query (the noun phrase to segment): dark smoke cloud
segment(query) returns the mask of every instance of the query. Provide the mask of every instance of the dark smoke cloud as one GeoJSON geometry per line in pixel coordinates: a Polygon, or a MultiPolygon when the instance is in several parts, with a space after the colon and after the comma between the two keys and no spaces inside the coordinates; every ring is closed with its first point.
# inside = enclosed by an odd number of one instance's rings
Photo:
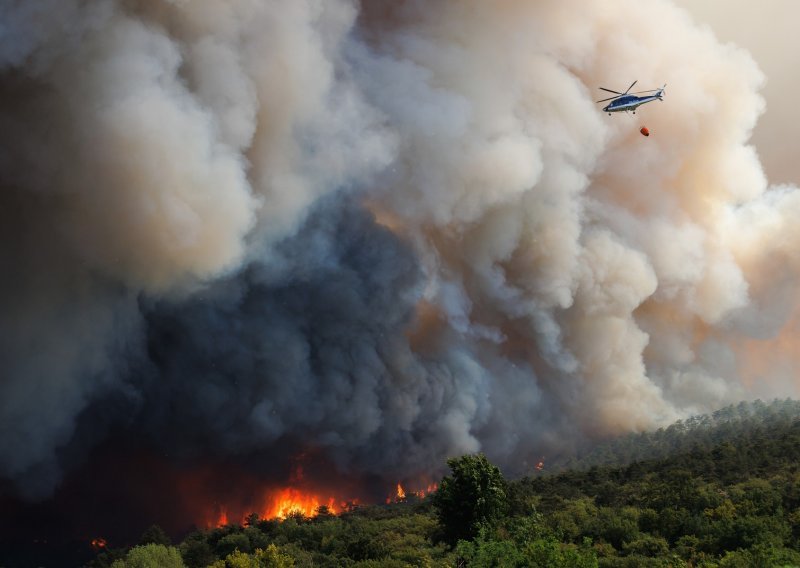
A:
{"type": "MultiPolygon", "coordinates": [[[[156,369],[145,389],[149,395],[144,413],[155,432],[164,432],[168,444],[186,447],[185,433],[194,430],[198,437],[193,451],[206,451],[206,445],[244,453],[268,446],[288,434],[294,434],[346,453],[375,450],[391,432],[403,405],[390,399],[404,390],[389,368],[397,358],[410,355],[406,343],[397,339],[409,325],[422,280],[411,250],[386,229],[376,225],[369,214],[324,202],[322,212],[312,217],[296,237],[280,245],[268,265],[253,263],[241,274],[218,281],[183,303],[157,302],[146,307],[149,350],[156,369]]],[[[419,406],[418,388],[410,387],[414,407],[419,406]]],[[[433,419],[431,415],[409,417],[412,421],[433,419]]]]}
{"type": "Polygon", "coordinates": [[[544,453],[569,450],[600,436],[650,428],[744,398],[795,395],[798,190],[793,186],[769,187],[748,137],[764,105],[757,92],[764,79],[747,53],[721,43],[667,1],[617,0],[613,9],[587,2],[460,1],[413,2],[236,0],[34,0],[0,5],[0,363],[0,475],[28,497],[45,497],[94,445],[119,436],[178,459],[265,456],[278,463],[311,447],[342,472],[390,479],[435,473],[448,455],[482,450],[511,473],[523,472],[544,453]],[[595,87],[623,88],[637,77],[643,88],[669,82],[667,100],[640,109],[654,136],[638,136],[639,120],[598,113],[595,87]]]}
{"type": "MultiPolygon", "coordinates": [[[[506,418],[514,417],[522,428],[531,426],[540,401],[536,390],[524,386],[531,373],[508,365],[489,370],[486,364],[498,364],[481,354],[480,342],[461,339],[458,346],[427,345],[428,356],[414,353],[405,334],[415,328],[415,308],[424,295],[424,276],[411,246],[379,223],[352,200],[323,200],[296,237],[279,244],[267,265],[255,261],[241,274],[218,281],[186,302],[152,304],[145,309],[150,357],[156,368],[144,390],[147,395],[142,415],[152,433],[169,447],[196,454],[214,448],[245,454],[269,447],[288,435],[325,449],[343,471],[410,476],[440,468],[442,456],[481,448],[475,434],[499,427],[498,435],[516,437],[492,421],[493,406],[505,405],[506,418]],[[506,386],[509,395],[492,393],[497,375],[506,386]]],[[[498,439],[501,448],[510,445],[498,439]]]]}

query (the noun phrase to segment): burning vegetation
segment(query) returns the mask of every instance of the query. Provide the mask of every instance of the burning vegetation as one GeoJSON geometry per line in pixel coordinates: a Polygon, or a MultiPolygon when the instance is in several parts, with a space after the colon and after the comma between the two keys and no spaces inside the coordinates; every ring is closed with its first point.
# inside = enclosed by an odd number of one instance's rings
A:
{"type": "Polygon", "coordinates": [[[376,482],[371,483],[367,480],[340,475],[331,477],[329,466],[312,451],[304,451],[297,454],[290,460],[291,468],[284,484],[262,480],[245,470],[236,470],[238,492],[220,492],[219,471],[206,469],[195,471],[181,481],[186,501],[212,503],[203,508],[199,525],[208,529],[234,524],[247,525],[254,519],[272,520],[293,517],[314,518],[320,515],[338,515],[364,504],[405,502],[412,498],[421,500],[435,492],[439,484],[428,475],[397,482],[388,494],[376,482]],[[329,472],[324,479],[320,476],[322,471],[329,472]],[[380,494],[387,495],[384,500],[380,498],[380,494]]]}
{"type": "Polygon", "coordinates": [[[240,507],[235,517],[230,515],[227,507],[216,505],[205,523],[206,528],[220,527],[235,523],[245,525],[250,523],[250,519],[254,518],[267,519],[285,519],[292,516],[299,516],[305,518],[312,518],[322,514],[331,514],[335,515],[347,510],[351,509],[359,504],[359,498],[343,499],[314,492],[290,487],[274,490],[266,490],[258,505],[240,507]]]}
{"type": "MultiPolygon", "coordinates": [[[[360,505],[374,503],[375,499],[364,499],[350,495],[344,495],[340,492],[319,490],[293,486],[262,490],[261,495],[248,502],[241,503],[234,507],[216,502],[210,509],[201,525],[208,529],[215,527],[221,527],[234,523],[244,525],[251,524],[253,519],[284,519],[295,516],[306,518],[314,518],[320,515],[338,515],[347,511],[351,511],[360,505]]],[[[399,481],[394,490],[385,500],[385,504],[405,502],[412,497],[422,500],[437,490],[438,484],[434,482],[419,482],[410,484],[414,489],[407,491],[399,481]]]]}
{"type": "Polygon", "coordinates": [[[386,497],[385,502],[387,504],[394,502],[395,503],[406,501],[411,496],[420,499],[422,499],[436,491],[438,487],[437,483],[430,482],[426,484],[421,482],[411,485],[411,486],[419,488],[407,492],[404,488],[402,484],[398,482],[394,493],[386,497]]]}

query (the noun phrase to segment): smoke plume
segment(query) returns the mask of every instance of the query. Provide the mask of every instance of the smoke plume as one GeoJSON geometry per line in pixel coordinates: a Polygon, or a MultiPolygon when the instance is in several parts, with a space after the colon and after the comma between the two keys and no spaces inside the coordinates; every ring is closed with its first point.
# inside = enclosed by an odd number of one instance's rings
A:
{"type": "Polygon", "coordinates": [[[190,458],[261,455],[277,463],[311,447],[343,473],[396,479],[439,472],[446,456],[481,450],[511,474],[528,472],[542,453],[575,449],[600,437],[652,428],[746,398],[796,396],[800,192],[794,185],[769,186],[749,137],[765,105],[758,92],[765,79],[747,52],[717,39],[667,0],[584,1],[374,0],[24,0],[0,5],[0,314],[0,475],[27,497],[45,497],[92,446],[122,433],[166,455],[190,458]],[[643,106],[635,115],[606,116],[595,103],[600,85],[623,91],[635,78],[642,89],[668,84],[664,101],[643,106]],[[645,121],[653,136],[638,135],[645,121]]]}
{"type": "Polygon", "coordinates": [[[767,5],[757,6],[749,2],[736,0],[722,4],[717,0],[676,0],[677,4],[690,12],[701,25],[706,22],[711,25],[719,40],[726,42],[732,41],[749,51],[767,78],[761,93],[766,103],[765,111],[753,131],[752,142],[758,149],[761,162],[771,183],[797,182],[800,177],[800,166],[796,158],[795,149],[800,141],[800,109],[796,103],[796,90],[795,75],[788,71],[800,65],[800,39],[795,32],[793,16],[797,7],[792,0],[774,0],[767,5]]]}

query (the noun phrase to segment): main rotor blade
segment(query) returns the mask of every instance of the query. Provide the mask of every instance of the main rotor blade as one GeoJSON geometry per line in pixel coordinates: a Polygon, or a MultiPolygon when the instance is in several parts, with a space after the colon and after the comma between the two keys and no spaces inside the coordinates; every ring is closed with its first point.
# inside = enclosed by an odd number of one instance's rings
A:
{"type": "Polygon", "coordinates": [[[638,94],[650,92],[655,92],[660,90],[662,89],[653,89],[649,90],[641,91],[630,93],[628,94],[638,94]]]}
{"type": "Polygon", "coordinates": [[[623,93],[605,88],[601,87],[598,88],[601,90],[603,90],[609,92],[614,93],[618,95],[622,95],[623,93]]]}
{"type": "Polygon", "coordinates": [[[604,99],[596,101],[596,103],[604,102],[610,100],[615,99],[620,97],[617,96],[613,96],[615,97],[611,97],[604,99]]]}
{"type": "Polygon", "coordinates": [[[629,94],[628,93],[633,86],[635,85],[638,80],[635,80],[628,88],[625,92],[625,94],[629,94]]]}

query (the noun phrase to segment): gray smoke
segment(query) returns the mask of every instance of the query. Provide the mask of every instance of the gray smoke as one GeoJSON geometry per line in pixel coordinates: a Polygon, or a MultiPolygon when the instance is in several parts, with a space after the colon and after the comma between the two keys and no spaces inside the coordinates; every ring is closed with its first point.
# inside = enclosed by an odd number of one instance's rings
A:
{"type": "Polygon", "coordinates": [[[796,336],[800,192],[793,186],[769,187],[749,137],[762,109],[762,74],[745,51],[721,43],[668,1],[617,0],[614,9],[581,0],[550,2],[283,0],[30,0],[0,4],[0,260],[0,472],[29,496],[45,496],[59,480],[66,457],[120,427],[178,455],[267,453],[283,460],[286,442],[320,449],[344,472],[377,474],[393,480],[436,472],[446,456],[482,450],[511,473],[524,471],[543,453],[565,451],[598,437],[654,427],[746,398],[796,395],[796,336]],[[636,116],[605,116],[594,102],[598,85],[623,89],[635,78],[644,89],[669,83],[666,102],[643,106],[636,116]],[[126,410],[115,418],[102,410],[112,398],[126,410]],[[653,135],[646,140],[636,132],[645,120],[653,135]]]}

